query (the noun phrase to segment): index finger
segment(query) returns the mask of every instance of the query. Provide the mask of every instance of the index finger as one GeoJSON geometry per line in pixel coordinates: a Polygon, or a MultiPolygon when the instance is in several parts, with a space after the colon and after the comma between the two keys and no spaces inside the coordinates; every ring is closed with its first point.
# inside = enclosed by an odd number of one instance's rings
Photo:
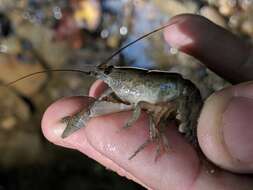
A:
{"type": "Polygon", "coordinates": [[[184,52],[193,56],[201,61],[208,67],[219,75],[228,80],[234,83],[237,83],[245,81],[253,80],[253,51],[252,47],[244,41],[238,37],[221,27],[213,23],[207,19],[203,17],[195,15],[188,14],[185,14],[174,17],[169,21],[175,24],[173,24],[165,30],[164,35],[166,40],[171,46],[175,47],[184,52]]]}

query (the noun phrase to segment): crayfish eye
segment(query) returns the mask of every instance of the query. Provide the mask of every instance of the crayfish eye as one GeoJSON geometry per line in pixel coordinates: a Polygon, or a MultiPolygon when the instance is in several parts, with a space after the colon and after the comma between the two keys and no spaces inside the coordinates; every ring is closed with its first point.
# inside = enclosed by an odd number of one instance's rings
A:
{"type": "Polygon", "coordinates": [[[109,66],[105,68],[104,67],[104,72],[106,75],[111,73],[113,68],[113,66],[111,65],[109,66]]]}

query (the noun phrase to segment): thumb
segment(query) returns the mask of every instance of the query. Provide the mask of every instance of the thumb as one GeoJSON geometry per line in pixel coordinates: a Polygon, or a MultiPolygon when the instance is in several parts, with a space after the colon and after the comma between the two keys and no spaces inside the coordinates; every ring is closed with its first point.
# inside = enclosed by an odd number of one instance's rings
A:
{"type": "Polygon", "coordinates": [[[206,101],[199,119],[198,130],[198,137],[200,145],[203,151],[209,159],[221,167],[235,172],[244,173],[253,173],[253,82],[248,82],[227,88],[210,96],[206,101]]]}

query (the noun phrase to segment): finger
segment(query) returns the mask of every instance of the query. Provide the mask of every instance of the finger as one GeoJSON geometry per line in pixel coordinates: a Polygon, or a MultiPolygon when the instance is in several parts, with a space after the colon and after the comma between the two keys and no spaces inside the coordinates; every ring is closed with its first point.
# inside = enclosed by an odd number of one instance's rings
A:
{"type": "Polygon", "coordinates": [[[169,188],[177,190],[186,189],[198,190],[203,189],[207,190],[215,189],[234,190],[238,189],[245,190],[249,190],[252,186],[251,178],[244,177],[240,177],[221,171],[216,171],[215,175],[209,175],[205,169],[199,165],[199,161],[195,152],[192,148],[178,132],[172,125],[168,130],[168,136],[169,142],[173,151],[160,157],[158,161],[154,162],[156,151],[156,144],[151,144],[142,151],[132,160],[128,160],[129,156],[148,138],[147,121],[145,115],[131,128],[125,131],[119,132],[119,128],[124,124],[129,117],[131,113],[120,113],[97,118],[90,121],[87,127],[82,129],[65,139],[61,139],[60,136],[64,128],[64,126],[58,122],[61,118],[76,112],[83,106],[87,106],[88,102],[88,98],[76,97],[60,100],[48,108],[43,117],[42,124],[42,128],[45,135],[50,141],[56,144],[76,149],[80,151],[109,168],[141,184],[150,189],[159,189],[164,190],[169,188]]]}
{"type": "Polygon", "coordinates": [[[184,52],[189,54],[195,57],[201,61],[208,67],[215,72],[226,79],[232,82],[237,82],[248,81],[253,79],[253,51],[248,44],[236,36],[217,25],[213,23],[205,18],[200,16],[188,14],[183,14],[185,15],[176,16],[169,21],[173,23],[165,30],[164,35],[166,40],[170,45],[179,49],[184,52]]]}
{"type": "Polygon", "coordinates": [[[94,97],[99,97],[108,87],[106,83],[105,83],[101,80],[96,80],[91,87],[89,91],[89,96],[94,97]]]}
{"type": "Polygon", "coordinates": [[[253,122],[253,82],[250,82],[233,86],[232,86],[214,94],[210,97],[206,101],[199,119],[198,130],[198,135],[200,146],[208,158],[218,165],[231,171],[245,173],[253,173],[253,122]]]}

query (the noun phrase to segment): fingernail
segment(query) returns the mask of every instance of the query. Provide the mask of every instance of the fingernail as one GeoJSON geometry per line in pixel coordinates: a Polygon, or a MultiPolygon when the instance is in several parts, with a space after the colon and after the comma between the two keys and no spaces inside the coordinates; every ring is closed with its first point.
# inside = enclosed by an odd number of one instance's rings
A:
{"type": "Polygon", "coordinates": [[[225,144],[229,152],[233,158],[241,162],[248,163],[253,163],[253,99],[244,97],[236,97],[232,98],[228,105],[228,106],[223,115],[223,132],[225,144]]]}
{"type": "Polygon", "coordinates": [[[172,47],[179,49],[182,47],[189,45],[193,43],[193,39],[188,36],[190,35],[185,34],[180,28],[180,23],[184,21],[184,18],[179,19],[175,20],[174,19],[169,27],[165,29],[164,36],[165,39],[169,44],[172,47]]]}

